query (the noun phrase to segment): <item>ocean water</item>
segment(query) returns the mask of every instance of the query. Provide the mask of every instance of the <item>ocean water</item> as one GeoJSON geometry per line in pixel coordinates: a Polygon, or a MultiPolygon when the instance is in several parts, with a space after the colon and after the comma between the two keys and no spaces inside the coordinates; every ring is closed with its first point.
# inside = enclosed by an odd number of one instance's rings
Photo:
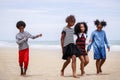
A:
{"type": "MultiPolygon", "coordinates": [[[[61,46],[60,41],[30,41],[28,42],[30,47],[30,48],[34,48],[45,49],[61,49],[61,46]]],[[[0,47],[18,47],[18,44],[17,46],[16,41],[6,40],[0,40],[0,47]]],[[[120,40],[110,40],[109,43],[110,43],[111,51],[120,51],[120,40]]]]}
{"type": "MultiPolygon", "coordinates": [[[[47,49],[45,48],[50,49],[60,49],[61,48],[60,43],[60,41],[28,41],[29,46],[32,48],[36,48],[47,49]]],[[[18,43],[17,45],[16,41],[6,40],[0,40],[0,47],[18,47],[18,43]]]]}

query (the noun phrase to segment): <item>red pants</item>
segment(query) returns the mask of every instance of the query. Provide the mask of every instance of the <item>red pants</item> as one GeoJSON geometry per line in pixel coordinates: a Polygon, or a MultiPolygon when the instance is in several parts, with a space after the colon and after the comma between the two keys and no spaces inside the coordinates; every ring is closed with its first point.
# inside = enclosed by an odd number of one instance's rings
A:
{"type": "Polygon", "coordinates": [[[27,70],[29,59],[29,48],[23,50],[19,50],[19,63],[20,67],[23,67],[23,62],[24,64],[24,68],[26,68],[27,70]]]}

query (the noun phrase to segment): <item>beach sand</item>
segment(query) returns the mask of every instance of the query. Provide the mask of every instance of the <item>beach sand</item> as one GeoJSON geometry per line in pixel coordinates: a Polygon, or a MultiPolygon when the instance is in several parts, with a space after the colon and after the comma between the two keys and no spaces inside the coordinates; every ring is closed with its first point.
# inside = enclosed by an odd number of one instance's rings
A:
{"type": "Polygon", "coordinates": [[[87,75],[84,77],[80,76],[79,64],[80,62],[78,58],[77,59],[77,76],[78,74],[79,78],[73,78],[72,75],[71,64],[69,64],[65,71],[65,77],[61,77],[60,75],[60,71],[63,64],[64,60],[61,59],[62,55],[61,50],[57,49],[51,49],[53,50],[47,49],[38,49],[30,48],[30,56],[29,67],[27,72],[27,76],[23,77],[24,76],[20,76],[20,71],[18,63],[18,52],[17,48],[2,48],[1,46],[0,51],[0,80],[120,80],[120,52],[111,52],[107,53],[107,59],[104,65],[103,66],[103,73],[100,75],[96,75],[95,59],[94,61],[93,58],[93,53],[91,52],[89,53],[90,63],[88,65],[85,69],[87,75]]]}

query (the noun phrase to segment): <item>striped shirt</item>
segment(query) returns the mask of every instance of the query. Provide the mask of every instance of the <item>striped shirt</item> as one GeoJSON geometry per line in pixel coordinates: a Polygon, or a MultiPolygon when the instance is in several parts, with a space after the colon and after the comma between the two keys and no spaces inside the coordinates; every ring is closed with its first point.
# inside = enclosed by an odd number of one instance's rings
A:
{"type": "Polygon", "coordinates": [[[64,27],[62,33],[66,34],[65,35],[64,43],[64,47],[71,43],[74,43],[74,36],[73,38],[74,33],[74,29],[72,28],[65,27],[65,29],[64,27]]]}
{"type": "Polygon", "coordinates": [[[29,48],[28,42],[28,38],[30,38],[34,39],[38,37],[39,36],[34,36],[29,33],[25,31],[23,32],[19,32],[16,36],[16,43],[18,44],[19,48],[19,50],[23,50],[24,49],[29,48]]]}

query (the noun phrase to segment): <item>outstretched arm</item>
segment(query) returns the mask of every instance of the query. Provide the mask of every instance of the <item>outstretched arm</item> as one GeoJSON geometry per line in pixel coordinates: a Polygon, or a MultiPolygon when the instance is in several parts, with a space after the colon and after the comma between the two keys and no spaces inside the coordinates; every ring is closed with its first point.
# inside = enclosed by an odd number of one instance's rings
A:
{"type": "Polygon", "coordinates": [[[28,32],[28,36],[26,37],[33,39],[35,39],[42,36],[42,34],[37,34],[39,35],[34,36],[29,33],[28,32]]]}

